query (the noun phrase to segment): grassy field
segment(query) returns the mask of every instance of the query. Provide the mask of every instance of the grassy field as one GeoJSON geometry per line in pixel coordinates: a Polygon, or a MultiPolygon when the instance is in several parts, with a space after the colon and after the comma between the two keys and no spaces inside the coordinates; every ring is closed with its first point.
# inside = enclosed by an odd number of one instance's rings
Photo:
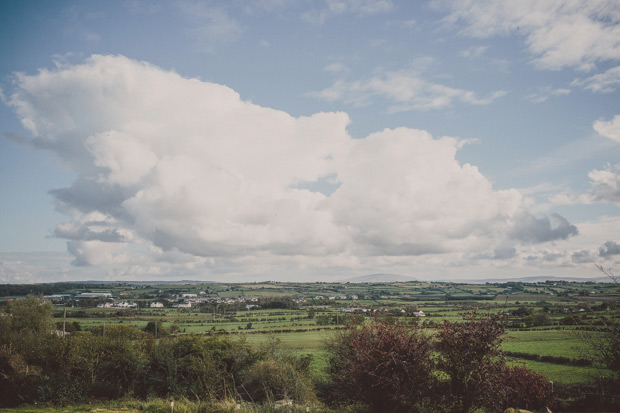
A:
{"type": "MultiPolygon", "coordinates": [[[[516,351],[534,354],[577,358],[583,357],[584,344],[569,331],[517,331],[508,333],[502,349],[508,351],[516,351]]],[[[315,372],[322,376],[327,365],[325,347],[325,342],[337,332],[331,331],[318,331],[314,332],[294,333],[282,333],[274,335],[260,334],[251,334],[246,336],[247,341],[254,345],[266,345],[274,338],[280,341],[282,348],[301,354],[311,354],[314,358],[312,365],[315,372]]],[[[583,383],[591,382],[601,376],[609,376],[610,371],[593,367],[583,367],[520,359],[516,358],[515,363],[524,364],[532,370],[545,375],[552,381],[560,383],[583,383]]]]}
{"type": "Polygon", "coordinates": [[[575,359],[582,358],[586,355],[588,348],[583,341],[578,338],[572,330],[540,331],[534,330],[532,331],[512,331],[508,333],[506,340],[503,344],[502,349],[506,351],[528,353],[543,356],[555,356],[566,357],[575,359]]]}
{"type": "Polygon", "coordinates": [[[574,383],[590,383],[601,377],[607,377],[611,374],[608,370],[591,367],[585,367],[562,365],[529,360],[515,359],[514,364],[523,364],[533,371],[543,374],[548,377],[549,380],[555,383],[563,383],[567,384],[574,383]]]}
{"type": "MultiPolygon", "coordinates": [[[[261,283],[223,284],[107,285],[83,286],[72,293],[108,291],[124,300],[142,303],[139,309],[120,310],[95,307],[98,302],[71,301],[71,307],[56,306],[56,321],[60,323],[62,314],[67,307],[67,323],[77,322],[84,329],[97,329],[116,324],[130,325],[142,329],[150,322],[161,321],[164,330],[182,334],[210,334],[215,332],[242,335],[251,344],[257,346],[265,345],[276,336],[283,348],[301,354],[313,354],[313,368],[320,373],[325,367],[324,343],[350,318],[352,309],[366,309],[363,317],[399,317],[402,321],[413,317],[413,312],[423,310],[427,316],[418,320],[431,329],[445,320],[460,321],[465,313],[475,310],[479,314],[503,312],[506,316],[507,325],[528,331],[509,329],[502,347],[504,351],[577,359],[586,357],[587,348],[568,327],[564,319],[573,317],[583,324],[597,316],[587,310],[603,303],[611,303],[614,314],[607,309],[605,314],[620,316],[620,288],[615,284],[558,282],[475,284],[423,282],[339,283],[291,283],[267,282],[261,283]],[[182,294],[194,294],[208,301],[188,309],[170,308],[173,303],[182,302],[182,294]],[[528,324],[527,314],[536,314],[545,313],[543,327],[528,324]],[[153,301],[167,302],[167,308],[148,308],[153,301]],[[280,300],[280,308],[261,308],[267,303],[280,300]],[[520,311],[524,314],[519,317],[509,315],[520,311]],[[247,307],[248,301],[260,307],[247,307]]],[[[557,382],[588,382],[600,374],[597,369],[526,360],[527,366],[557,382]]]]}

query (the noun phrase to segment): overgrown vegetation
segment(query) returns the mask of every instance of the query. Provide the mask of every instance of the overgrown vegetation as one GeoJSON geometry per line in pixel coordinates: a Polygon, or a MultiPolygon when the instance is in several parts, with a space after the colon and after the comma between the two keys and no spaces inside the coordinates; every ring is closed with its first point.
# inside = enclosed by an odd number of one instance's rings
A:
{"type": "Polygon", "coordinates": [[[83,403],[109,404],[132,400],[138,410],[169,411],[169,399],[182,400],[188,411],[248,411],[269,411],[278,400],[292,401],[289,410],[350,411],[499,411],[507,407],[534,408],[546,405],[563,411],[618,410],[618,382],[600,377],[618,374],[612,355],[617,353],[618,298],[620,291],[617,284],[573,283],[514,283],[479,285],[414,282],[369,284],[291,284],[287,283],[183,285],[80,285],[78,290],[62,290],[52,285],[45,288],[67,296],[45,300],[38,296],[0,302],[0,407],[34,403],[65,406],[83,403]],[[83,292],[92,293],[111,291],[115,298],[77,298],[83,292]],[[184,295],[198,297],[192,308],[170,308],[176,303],[184,302],[184,295]],[[527,367],[555,376],[554,393],[550,393],[549,379],[527,367]],[[102,304],[129,302],[138,304],[132,307],[96,307],[102,304]],[[466,311],[476,311],[476,317],[461,318],[466,311]],[[164,302],[163,308],[149,308],[153,302],[164,302]],[[326,348],[322,341],[328,336],[334,338],[326,348]],[[586,354],[572,347],[593,350],[586,354]]]}
{"type": "Polygon", "coordinates": [[[499,411],[509,407],[540,408],[550,404],[552,400],[552,387],[546,378],[521,366],[509,367],[499,348],[504,331],[498,315],[481,317],[472,314],[463,322],[445,322],[439,326],[435,335],[425,334],[417,325],[389,324],[378,321],[349,329],[333,341],[330,348],[331,357],[330,364],[333,398],[339,398],[349,402],[363,401],[374,411],[436,411],[467,412],[481,408],[490,411],[499,411]]]}
{"type": "MultiPolygon", "coordinates": [[[[583,330],[579,332],[580,339],[587,343],[595,359],[612,371],[616,379],[620,379],[620,322],[619,318],[595,312],[592,306],[587,306],[591,313],[595,315],[594,319],[588,322],[589,325],[596,328],[588,330],[583,330]],[[592,334],[593,329],[597,333],[601,332],[604,334],[592,334]]],[[[601,266],[596,267],[611,280],[616,286],[620,286],[620,281],[617,276],[612,273],[612,271],[601,266]]]]}
{"type": "Polygon", "coordinates": [[[34,297],[5,302],[0,315],[0,403],[5,407],[16,406],[23,403],[46,402],[61,404],[80,402],[91,399],[115,399],[130,397],[145,399],[149,397],[180,397],[197,401],[243,398],[260,402],[285,397],[294,398],[299,403],[315,401],[307,367],[308,361],[289,355],[284,356],[273,348],[252,349],[247,343],[223,335],[166,337],[156,340],[152,334],[127,326],[114,326],[79,332],[64,337],[53,329],[50,303],[34,297]]]}

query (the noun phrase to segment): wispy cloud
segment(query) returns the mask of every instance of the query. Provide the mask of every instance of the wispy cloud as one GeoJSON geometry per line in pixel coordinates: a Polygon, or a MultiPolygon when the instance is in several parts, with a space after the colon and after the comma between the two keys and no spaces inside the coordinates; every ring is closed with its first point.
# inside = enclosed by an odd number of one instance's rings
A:
{"type": "Polygon", "coordinates": [[[473,46],[467,49],[463,50],[462,49],[459,53],[460,56],[471,59],[479,57],[483,55],[488,48],[488,46],[473,46]]]}
{"type": "Polygon", "coordinates": [[[477,96],[474,92],[427,81],[417,70],[403,70],[399,71],[388,71],[367,79],[352,81],[338,80],[329,87],[320,91],[307,93],[310,96],[330,101],[340,101],[357,106],[367,106],[377,99],[384,99],[391,103],[388,107],[389,112],[399,112],[413,110],[441,109],[452,105],[455,101],[476,105],[487,105],[508,93],[500,90],[483,97],[477,96]]]}
{"type": "Polygon", "coordinates": [[[492,36],[514,34],[523,36],[527,47],[533,58],[534,64],[540,68],[556,70],[566,67],[575,67],[581,70],[592,70],[598,62],[620,60],[620,3],[614,0],[588,1],[566,1],[556,0],[540,1],[536,0],[514,1],[476,0],[438,0],[433,3],[436,8],[448,9],[450,14],[443,20],[447,28],[462,23],[461,34],[477,38],[487,38],[492,36]]]}
{"type": "Polygon", "coordinates": [[[589,173],[588,176],[590,178],[592,187],[590,191],[579,198],[581,202],[586,204],[593,203],[610,203],[620,207],[620,165],[602,170],[594,170],[589,173]]]}
{"type": "Polygon", "coordinates": [[[564,96],[570,94],[571,90],[564,88],[553,88],[550,86],[546,86],[540,88],[535,92],[525,96],[525,99],[534,103],[541,103],[547,100],[552,97],[564,96]]]}
{"type": "Polygon", "coordinates": [[[349,72],[349,67],[343,63],[338,62],[334,62],[327,65],[322,69],[325,71],[331,73],[336,73],[336,74],[340,73],[340,74],[349,72]]]}
{"type": "Polygon", "coordinates": [[[620,115],[616,115],[611,121],[597,120],[593,125],[593,129],[600,135],[607,138],[620,143],[620,115]]]}
{"type": "Polygon", "coordinates": [[[598,169],[593,170],[588,173],[591,187],[586,193],[580,193],[571,189],[567,189],[550,197],[550,203],[558,205],[564,205],[593,204],[597,203],[612,204],[620,207],[620,165],[610,166],[605,169],[598,170],[598,169]]]}
{"type": "Polygon", "coordinates": [[[606,71],[584,79],[578,78],[574,80],[571,84],[575,86],[581,86],[586,89],[596,93],[610,93],[616,91],[620,86],[620,66],[617,66],[606,71]]]}
{"type": "Polygon", "coordinates": [[[366,16],[375,14],[386,13],[394,9],[394,3],[390,0],[326,0],[326,4],[324,8],[307,12],[302,15],[303,19],[314,24],[323,24],[329,18],[337,16],[342,14],[349,13],[361,16],[366,16]]]}

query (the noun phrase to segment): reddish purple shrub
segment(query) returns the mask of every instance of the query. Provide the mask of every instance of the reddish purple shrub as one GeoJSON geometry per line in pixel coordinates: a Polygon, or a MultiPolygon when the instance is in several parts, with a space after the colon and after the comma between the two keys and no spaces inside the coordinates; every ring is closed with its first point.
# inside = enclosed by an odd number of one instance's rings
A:
{"type": "Polygon", "coordinates": [[[507,390],[504,404],[504,408],[510,407],[531,410],[538,409],[549,405],[553,398],[553,392],[551,384],[546,376],[532,371],[523,366],[515,366],[513,367],[505,366],[503,376],[504,380],[504,384],[507,390]]]}
{"type": "Polygon", "coordinates": [[[374,411],[411,411],[413,406],[421,401],[428,394],[433,382],[432,367],[431,342],[416,324],[411,327],[374,322],[360,326],[352,327],[333,342],[330,347],[331,353],[330,367],[332,396],[336,398],[363,402],[372,407],[374,411]]]}

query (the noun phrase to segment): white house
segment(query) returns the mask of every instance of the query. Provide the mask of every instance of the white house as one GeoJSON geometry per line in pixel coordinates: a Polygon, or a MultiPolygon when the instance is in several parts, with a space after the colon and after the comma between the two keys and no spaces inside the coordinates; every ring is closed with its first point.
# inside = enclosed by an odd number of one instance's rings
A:
{"type": "Polygon", "coordinates": [[[185,302],[181,303],[175,304],[172,306],[175,308],[190,308],[192,307],[192,303],[190,302],[185,302]]]}

